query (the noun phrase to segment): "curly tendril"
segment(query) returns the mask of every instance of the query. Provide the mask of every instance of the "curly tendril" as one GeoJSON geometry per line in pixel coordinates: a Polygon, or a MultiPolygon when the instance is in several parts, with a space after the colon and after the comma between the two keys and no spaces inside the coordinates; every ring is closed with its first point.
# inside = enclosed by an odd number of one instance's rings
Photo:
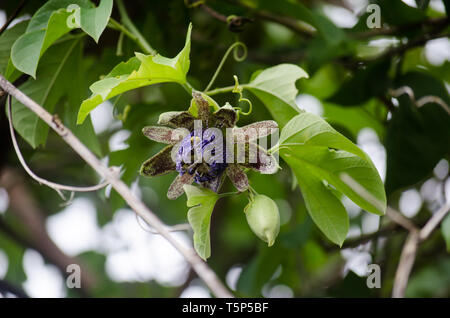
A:
{"type": "Polygon", "coordinates": [[[239,98],[238,102],[244,102],[248,103],[249,107],[248,111],[243,113],[242,108],[238,107],[235,107],[236,110],[238,110],[238,113],[246,116],[251,114],[252,110],[252,103],[249,99],[245,98],[244,98],[242,93],[243,89],[239,84],[238,78],[235,74],[233,77],[235,81],[235,86],[232,91],[234,93],[235,93],[239,94],[239,98]]]}
{"type": "Polygon", "coordinates": [[[233,57],[235,61],[240,62],[246,59],[247,55],[247,48],[245,44],[239,41],[234,43],[228,48],[223,57],[216,70],[207,86],[204,91],[205,92],[206,92],[210,89],[217,77],[230,53],[233,51],[233,57]],[[242,53],[239,57],[238,51],[239,45],[242,49],[242,53]]]}

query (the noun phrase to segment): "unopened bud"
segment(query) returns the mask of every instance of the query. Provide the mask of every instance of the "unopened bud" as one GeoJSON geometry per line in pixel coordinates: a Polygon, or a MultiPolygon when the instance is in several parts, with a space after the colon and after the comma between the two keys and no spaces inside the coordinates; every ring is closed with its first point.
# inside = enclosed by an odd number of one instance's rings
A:
{"type": "Polygon", "coordinates": [[[268,243],[268,246],[272,246],[279,232],[280,222],[279,210],[275,202],[270,198],[264,195],[256,195],[250,203],[246,207],[244,211],[249,225],[253,232],[262,240],[268,243]]]}

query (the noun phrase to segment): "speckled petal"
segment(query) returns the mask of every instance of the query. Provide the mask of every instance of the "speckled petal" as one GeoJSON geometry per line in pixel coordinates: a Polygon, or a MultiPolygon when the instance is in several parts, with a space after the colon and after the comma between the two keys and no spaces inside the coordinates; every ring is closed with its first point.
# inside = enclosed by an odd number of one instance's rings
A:
{"type": "Polygon", "coordinates": [[[208,101],[204,99],[200,92],[193,91],[192,94],[193,97],[197,106],[198,112],[198,118],[206,125],[204,126],[209,126],[208,123],[209,123],[210,115],[210,107],[208,101]]]}
{"type": "Polygon", "coordinates": [[[171,153],[174,146],[170,145],[161,150],[161,151],[143,163],[140,170],[140,174],[144,176],[151,177],[163,175],[167,173],[175,170],[176,166],[175,162],[172,160],[171,153]]]}
{"type": "Polygon", "coordinates": [[[174,129],[168,127],[158,126],[147,126],[142,129],[142,132],[145,136],[154,141],[167,144],[175,144],[180,140],[177,140],[176,135],[172,136],[174,129]]]}
{"type": "Polygon", "coordinates": [[[202,186],[211,190],[217,193],[218,192],[223,180],[223,175],[219,176],[210,181],[201,183],[202,186]]]}
{"type": "Polygon", "coordinates": [[[230,179],[235,187],[239,190],[238,191],[242,192],[248,189],[249,184],[247,176],[244,172],[238,165],[234,164],[229,164],[226,170],[227,175],[230,179]]]}
{"type": "Polygon", "coordinates": [[[185,128],[189,130],[192,130],[194,126],[194,122],[195,118],[192,114],[187,111],[171,111],[169,112],[165,112],[160,115],[158,122],[159,123],[157,124],[170,126],[176,128],[185,128]]]}
{"type": "Polygon", "coordinates": [[[228,106],[221,107],[220,109],[213,113],[214,122],[215,120],[214,126],[218,128],[230,128],[234,127],[237,121],[237,113],[231,106],[227,105],[228,106]]]}
{"type": "Polygon", "coordinates": [[[249,147],[248,144],[246,146],[245,163],[238,163],[244,167],[250,168],[263,174],[272,174],[277,172],[279,166],[277,160],[272,155],[268,154],[266,150],[252,143],[258,150],[257,155],[253,158],[256,158],[256,162],[250,162],[249,157],[250,159],[249,150],[253,147],[249,147]]]}
{"type": "Polygon", "coordinates": [[[191,184],[194,180],[194,176],[188,173],[186,173],[182,175],[178,175],[174,180],[170,186],[167,193],[167,197],[171,200],[177,199],[180,195],[181,196],[184,192],[183,186],[186,184],[191,184]]]}
{"type": "Polygon", "coordinates": [[[275,132],[278,128],[277,122],[270,120],[262,121],[253,123],[246,126],[241,127],[237,127],[232,130],[235,135],[243,134],[246,141],[253,141],[258,139],[269,135],[275,132]]]}

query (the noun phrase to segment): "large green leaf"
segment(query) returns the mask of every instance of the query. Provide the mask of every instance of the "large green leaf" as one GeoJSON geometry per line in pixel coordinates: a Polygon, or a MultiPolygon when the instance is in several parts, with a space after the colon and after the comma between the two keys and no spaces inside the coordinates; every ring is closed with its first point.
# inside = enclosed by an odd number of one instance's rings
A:
{"type": "Polygon", "coordinates": [[[11,57],[14,66],[19,70],[36,78],[36,71],[40,58],[51,45],[63,35],[67,33],[74,28],[80,27],[97,41],[99,37],[105,28],[112,10],[112,0],[102,0],[99,7],[95,8],[91,2],[87,0],[51,0],[42,6],[33,16],[29,23],[26,31],[14,44],[12,48],[11,57]]]}
{"type": "Polygon", "coordinates": [[[357,71],[352,78],[343,83],[340,89],[332,96],[327,100],[333,103],[348,106],[357,106],[367,101],[373,97],[384,96],[390,83],[388,73],[390,65],[390,60],[383,60],[381,61],[372,63],[365,69],[357,71]]]}
{"type": "Polygon", "coordinates": [[[298,114],[299,110],[296,104],[295,99],[298,92],[295,85],[296,81],[301,78],[307,78],[308,74],[304,70],[297,66],[292,64],[282,64],[268,68],[255,75],[251,82],[243,86],[257,96],[265,105],[273,117],[278,123],[282,127],[294,116],[298,114]]]}
{"type": "Polygon", "coordinates": [[[425,12],[418,8],[410,6],[401,0],[377,0],[376,3],[380,6],[381,12],[381,16],[383,20],[391,25],[401,25],[414,23],[422,20],[426,18],[425,12]]]}
{"type": "Polygon", "coordinates": [[[309,173],[313,174],[321,180],[324,180],[333,186],[340,192],[344,194],[366,211],[381,215],[385,213],[386,198],[384,188],[380,177],[377,171],[370,162],[351,153],[345,151],[330,149],[326,147],[297,145],[298,146],[291,146],[286,150],[282,150],[283,158],[292,166],[301,166],[308,169],[309,173]],[[344,173],[348,175],[357,182],[381,203],[378,205],[363,197],[344,182],[341,178],[344,173]]]}
{"type": "Polygon", "coordinates": [[[191,207],[188,212],[188,220],[192,227],[194,232],[194,246],[199,256],[205,260],[211,255],[210,238],[210,221],[214,206],[219,197],[215,192],[205,188],[201,188],[190,185],[185,185],[184,189],[188,198],[186,206],[191,207]]]}
{"type": "Polygon", "coordinates": [[[283,129],[280,136],[280,155],[291,167],[297,179],[303,194],[307,208],[313,220],[329,239],[341,246],[348,229],[348,218],[345,210],[339,200],[334,194],[334,190],[344,194],[361,207],[369,212],[381,215],[385,214],[386,197],[382,181],[375,167],[369,157],[359,148],[349,140],[335,130],[320,117],[309,113],[301,113],[292,119],[283,129]],[[363,190],[355,189],[342,180],[344,174],[349,176],[361,186],[363,190]],[[373,197],[379,202],[373,202],[373,197]],[[370,198],[366,195],[368,191],[370,198]]]}
{"type": "Polygon", "coordinates": [[[324,120],[319,116],[310,113],[304,112],[291,119],[282,130],[280,135],[279,142],[281,145],[286,144],[301,144],[315,146],[320,146],[344,150],[355,155],[368,159],[367,155],[362,150],[341,134],[339,133],[324,120]]]}
{"type": "Polygon", "coordinates": [[[290,165],[296,176],[308,211],[314,222],[325,235],[329,239],[334,243],[341,246],[347,235],[349,225],[349,221],[347,213],[344,207],[340,201],[324,183],[321,179],[310,172],[307,167],[302,165],[295,161],[290,160],[283,156],[290,165]]]}
{"type": "Polygon", "coordinates": [[[5,75],[10,60],[10,56],[11,48],[13,44],[17,39],[19,37],[25,32],[29,21],[24,21],[19,23],[11,28],[4,31],[0,38],[0,73],[5,75]]]}
{"type": "MultiPolygon", "coordinates": [[[[56,104],[66,92],[61,86],[65,83],[71,83],[70,74],[66,74],[63,70],[65,66],[75,62],[74,58],[75,49],[80,40],[67,40],[51,48],[43,58],[37,74],[39,79],[37,80],[30,79],[20,86],[19,89],[50,112],[53,112],[56,104]]],[[[34,148],[45,143],[48,133],[49,127],[24,105],[13,99],[12,108],[14,127],[25,140],[34,148]]]]}
{"type": "MultiPolygon", "coordinates": [[[[386,191],[390,193],[424,180],[428,176],[439,161],[450,153],[450,116],[441,106],[435,103],[428,103],[419,108],[411,100],[408,95],[404,94],[398,98],[399,106],[393,113],[388,125],[386,137],[387,162],[386,177],[386,191]]],[[[395,87],[409,86],[413,91],[417,100],[425,96],[437,96],[449,105],[450,99],[443,82],[425,73],[409,72],[399,79],[395,87]]]]}
{"type": "Polygon", "coordinates": [[[104,101],[115,96],[127,91],[141,87],[154,84],[168,82],[176,82],[182,84],[186,83],[186,75],[189,69],[190,63],[189,57],[190,49],[190,37],[192,25],[190,25],[187,33],[185,45],[179,54],[173,58],[169,58],[159,55],[145,55],[140,53],[136,53],[136,57],[132,58],[125,63],[120,63],[107,75],[103,79],[92,84],[90,88],[93,95],[82,103],[79,111],[77,123],[81,124],[92,110],[104,101]]]}
{"type": "Polygon", "coordinates": [[[84,144],[98,156],[102,155],[100,144],[97,136],[95,132],[90,117],[81,125],[77,125],[78,108],[88,89],[88,81],[85,76],[88,63],[83,58],[83,46],[81,41],[81,43],[75,47],[74,52],[69,61],[62,70],[61,76],[63,79],[61,84],[61,88],[54,88],[56,89],[60,89],[67,93],[67,100],[62,117],[64,123],[80,140],[84,144]]]}
{"type": "Polygon", "coordinates": [[[113,0],[102,0],[97,8],[87,8],[81,7],[75,11],[76,15],[74,16],[80,21],[76,21],[79,25],[79,27],[89,35],[97,42],[107,25],[112,11],[113,4],[113,0]]]}

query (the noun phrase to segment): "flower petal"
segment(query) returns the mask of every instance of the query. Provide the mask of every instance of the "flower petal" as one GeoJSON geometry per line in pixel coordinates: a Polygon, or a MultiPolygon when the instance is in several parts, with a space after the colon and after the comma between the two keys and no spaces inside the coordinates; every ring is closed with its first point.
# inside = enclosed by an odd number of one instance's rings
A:
{"type": "Polygon", "coordinates": [[[143,163],[140,170],[140,175],[151,177],[163,175],[167,173],[175,170],[176,165],[172,158],[171,153],[174,146],[170,145],[161,150],[161,151],[143,163]]]}
{"type": "Polygon", "coordinates": [[[232,130],[235,136],[242,134],[245,136],[245,141],[252,141],[269,135],[273,133],[278,130],[278,126],[276,122],[272,120],[265,121],[261,121],[257,122],[241,127],[237,127],[232,130]]]}
{"type": "MultiPolygon", "coordinates": [[[[168,127],[158,126],[147,126],[142,129],[142,132],[145,136],[154,141],[167,144],[175,144],[180,141],[179,138],[175,138],[178,136],[172,134],[174,130],[174,129],[168,127]]],[[[183,136],[179,136],[177,137],[181,137],[183,136]]]]}
{"type": "Polygon", "coordinates": [[[176,128],[185,128],[189,130],[192,130],[194,126],[194,122],[195,118],[192,114],[187,111],[171,111],[169,112],[165,112],[161,114],[160,115],[158,122],[159,125],[165,125],[170,126],[176,128]]]}
{"type": "Polygon", "coordinates": [[[234,127],[237,121],[237,113],[229,104],[221,108],[212,114],[213,117],[215,121],[214,126],[218,128],[230,128],[234,127]]]}
{"type": "Polygon", "coordinates": [[[235,187],[239,190],[238,191],[242,192],[248,189],[249,184],[247,176],[243,170],[237,165],[233,164],[229,164],[226,170],[227,175],[230,179],[235,187]]]}
{"type": "Polygon", "coordinates": [[[246,168],[250,168],[263,174],[272,174],[277,172],[279,166],[277,161],[274,156],[270,155],[266,150],[259,146],[254,143],[249,143],[253,146],[251,148],[248,143],[245,146],[245,163],[238,163],[246,168]],[[257,150],[256,154],[252,154],[250,157],[250,149],[255,149],[257,150]]]}
{"type": "Polygon", "coordinates": [[[198,112],[198,118],[201,119],[206,126],[210,126],[208,124],[210,116],[210,107],[208,101],[204,99],[200,92],[193,91],[192,94],[194,100],[197,106],[198,112]]]}
{"type": "Polygon", "coordinates": [[[215,178],[210,181],[204,182],[201,183],[202,186],[211,190],[217,193],[219,189],[222,184],[223,179],[223,175],[222,175],[215,178]]]}
{"type": "Polygon", "coordinates": [[[186,173],[182,175],[178,175],[174,180],[170,186],[167,193],[167,197],[171,200],[177,199],[180,195],[181,196],[184,192],[183,186],[186,184],[191,184],[194,180],[194,175],[188,174],[190,173],[186,173]]]}

